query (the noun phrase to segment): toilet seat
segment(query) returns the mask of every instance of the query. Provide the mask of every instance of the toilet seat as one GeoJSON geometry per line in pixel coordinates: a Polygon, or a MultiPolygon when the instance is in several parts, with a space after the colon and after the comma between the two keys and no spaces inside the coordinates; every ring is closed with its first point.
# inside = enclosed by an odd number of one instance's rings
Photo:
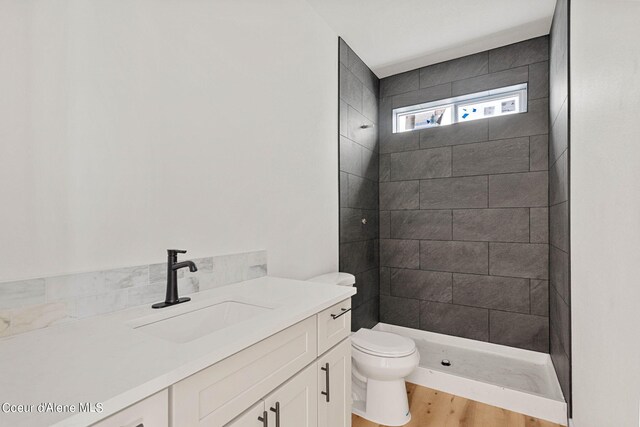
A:
{"type": "Polygon", "coordinates": [[[351,337],[353,347],[365,353],[375,356],[390,358],[395,358],[404,357],[410,355],[416,351],[415,342],[411,339],[387,332],[375,331],[363,328],[354,333],[351,337]]]}

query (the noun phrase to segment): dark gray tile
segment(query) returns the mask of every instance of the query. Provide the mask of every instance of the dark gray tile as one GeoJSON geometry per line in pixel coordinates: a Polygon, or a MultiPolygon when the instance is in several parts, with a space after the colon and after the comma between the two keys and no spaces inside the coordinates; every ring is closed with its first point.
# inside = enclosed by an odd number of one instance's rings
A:
{"type": "Polygon", "coordinates": [[[373,299],[352,310],[352,320],[351,330],[354,332],[362,328],[367,328],[369,329],[375,326],[379,321],[380,303],[379,299],[373,299]]]}
{"type": "Polygon", "coordinates": [[[548,318],[539,316],[498,311],[491,311],[490,316],[490,342],[530,350],[547,353],[549,350],[549,322],[548,318]]]}
{"type": "Polygon", "coordinates": [[[545,280],[530,279],[531,295],[531,314],[542,316],[548,316],[549,312],[549,282],[545,280]]]}
{"type": "Polygon", "coordinates": [[[475,177],[452,178],[425,180],[420,182],[420,209],[465,208],[484,208],[488,206],[488,177],[484,176],[473,176],[475,177]]]}
{"type": "Polygon", "coordinates": [[[452,176],[478,175],[529,171],[529,137],[518,138],[485,142],[463,145],[452,147],[452,176]]]}
{"type": "Polygon", "coordinates": [[[453,210],[453,240],[481,241],[522,242],[529,242],[529,209],[525,208],[511,208],[509,209],[479,209],[457,210],[453,210]]]}
{"type": "Polygon", "coordinates": [[[411,71],[384,78],[380,82],[380,98],[384,98],[390,96],[419,89],[419,71],[416,70],[411,71]]]}
{"type": "Polygon", "coordinates": [[[377,141],[377,129],[373,123],[349,105],[348,112],[348,138],[356,142],[369,150],[376,151],[378,150],[377,141]]]}
{"type": "Polygon", "coordinates": [[[530,171],[544,171],[548,170],[548,135],[537,135],[530,137],[530,171]]]}
{"type": "Polygon", "coordinates": [[[345,137],[341,136],[340,139],[340,170],[358,176],[362,176],[362,153],[363,147],[345,137]]]}
{"type": "Polygon", "coordinates": [[[549,173],[549,204],[554,205],[568,200],[568,186],[569,184],[567,158],[567,151],[565,151],[555,163],[551,166],[549,173]]]}
{"type": "Polygon", "coordinates": [[[549,249],[548,245],[544,244],[510,243],[489,243],[489,263],[491,275],[540,279],[548,279],[549,249]]]}
{"type": "Polygon", "coordinates": [[[567,253],[558,249],[554,246],[550,246],[550,284],[568,304],[570,302],[569,283],[569,257],[567,253]]]}
{"type": "Polygon", "coordinates": [[[525,66],[496,72],[453,82],[452,87],[452,95],[457,96],[499,88],[527,82],[529,77],[529,71],[528,67],[525,66]]]}
{"type": "Polygon", "coordinates": [[[380,296],[380,322],[417,329],[420,324],[420,302],[417,300],[387,296],[380,296]]]}
{"type": "Polygon", "coordinates": [[[371,90],[364,86],[363,91],[363,115],[375,124],[378,122],[378,101],[375,95],[371,90]]]}
{"type": "Polygon", "coordinates": [[[549,158],[550,164],[555,163],[558,158],[564,153],[568,146],[569,133],[568,128],[569,119],[568,116],[568,102],[562,105],[560,112],[554,122],[552,122],[551,128],[549,152],[549,158]]]}
{"type": "Polygon", "coordinates": [[[361,220],[362,216],[362,212],[360,209],[344,208],[340,208],[340,243],[364,240],[364,237],[361,220]]]}
{"type": "Polygon", "coordinates": [[[361,151],[362,159],[362,176],[366,178],[374,181],[378,181],[379,175],[379,158],[378,153],[363,147],[361,151]]]}
{"type": "Polygon", "coordinates": [[[561,345],[565,352],[570,356],[571,354],[571,343],[570,338],[571,327],[570,308],[562,298],[558,295],[556,291],[551,288],[549,297],[550,299],[550,306],[549,319],[553,329],[558,336],[561,345]]]}
{"type": "Polygon", "coordinates": [[[379,91],[379,80],[377,77],[354,51],[350,49],[348,61],[348,67],[353,73],[363,84],[365,88],[374,93],[376,98],[379,91]]]}
{"type": "Polygon", "coordinates": [[[341,207],[349,207],[349,175],[345,172],[339,172],[339,201],[341,207]]]}
{"type": "Polygon", "coordinates": [[[379,231],[379,238],[383,239],[391,237],[390,224],[390,211],[380,211],[379,216],[379,224],[380,228],[379,231]]]}
{"type": "Polygon", "coordinates": [[[426,270],[434,270],[454,272],[484,274],[488,274],[488,244],[484,242],[467,242],[445,241],[420,241],[420,268],[426,270]]]}
{"type": "Polygon", "coordinates": [[[549,243],[549,213],[548,208],[530,208],[530,243],[549,243]]]}
{"type": "Polygon", "coordinates": [[[379,184],[380,189],[379,200],[381,210],[419,209],[419,181],[406,181],[404,182],[384,182],[379,184]]]}
{"type": "Polygon", "coordinates": [[[391,181],[419,179],[424,179],[451,176],[451,148],[447,147],[391,154],[391,170],[390,175],[391,181]]]}
{"type": "Polygon", "coordinates": [[[419,104],[439,100],[446,99],[451,97],[452,89],[451,83],[447,83],[441,85],[413,91],[393,96],[391,102],[392,108],[397,108],[419,104]]]}
{"type": "Polygon", "coordinates": [[[348,63],[349,53],[350,49],[346,43],[342,38],[339,38],[339,57],[340,63],[341,63],[348,67],[348,63]]]}
{"type": "Polygon", "coordinates": [[[432,65],[420,69],[420,87],[425,88],[481,75],[488,73],[488,52],[481,52],[481,53],[470,55],[460,58],[432,65]]]}
{"type": "Polygon", "coordinates": [[[489,127],[489,139],[501,139],[544,134],[548,134],[549,125],[548,124],[548,99],[544,98],[545,99],[529,100],[528,112],[496,117],[488,119],[489,127]]]}
{"type": "Polygon", "coordinates": [[[489,176],[489,207],[544,207],[548,205],[548,181],[547,172],[532,172],[528,173],[521,173],[489,176]]]}
{"type": "Polygon", "coordinates": [[[348,204],[343,207],[348,207],[364,209],[378,209],[378,184],[377,182],[351,175],[349,175],[348,184],[348,204]]]}
{"type": "Polygon", "coordinates": [[[357,294],[352,297],[352,307],[356,307],[374,298],[378,299],[380,294],[379,273],[378,267],[361,273],[356,275],[356,281],[355,286],[357,289],[357,294]]]}
{"type": "Polygon", "coordinates": [[[392,116],[392,109],[391,104],[392,98],[388,97],[383,99],[378,99],[378,122],[379,134],[381,138],[392,134],[393,127],[392,116]]]}
{"type": "Polygon", "coordinates": [[[488,139],[488,120],[477,120],[471,122],[463,123],[459,123],[448,126],[435,127],[426,129],[420,131],[420,148],[431,148],[471,143],[485,141],[488,139]]]}
{"type": "Polygon", "coordinates": [[[380,294],[383,295],[390,295],[391,292],[390,287],[390,268],[386,267],[380,267],[380,294]]]}
{"type": "Polygon", "coordinates": [[[447,210],[407,210],[403,211],[392,211],[390,218],[391,238],[450,240],[452,232],[451,218],[451,211],[447,210]]]}
{"type": "Polygon", "coordinates": [[[344,65],[340,63],[340,73],[339,84],[340,98],[351,106],[359,111],[362,111],[363,103],[363,83],[344,65]]]}
{"type": "Polygon", "coordinates": [[[489,51],[489,71],[493,72],[549,60],[549,41],[548,36],[543,36],[502,47],[489,51]]]}
{"type": "Polygon", "coordinates": [[[344,100],[340,100],[339,103],[339,131],[341,135],[346,137],[348,134],[348,113],[347,115],[348,108],[348,104],[344,100]]]}
{"type": "Polygon", "coordinates": [[[386,135],[381,135],[380,142],[380,153],[391,153],[415,150],[421,147],[419,140],[420,136],[418,131],[407,131],[409,132],[395,133],[390,133],[386,135]]]}
{"type": "Polygon", "coordinates": [[[550,59],[550,84],[551,88],[550,95],[550,114],[552,122],[557,115],[562,105],[568,97],[568,52],[569,48],[568,43],[568,22],[566,6],[566,0],[558,2],[554,16],[552,28],[552,35],[550,38],[550,48],[551,52],[550,59]],[[565,3],[565,7],[559,7],[561,3],[565,3]]]}
{"type": "Polygon", "coordinates": [[[380,260],[381,266],[389,267],[419,269],[420,258],[419,255],[419,241],[414,240],[380,239],[380,260]]]}
{"type": "Polygon", "coordinates": [[[391,269],[390,276],[390,287],[392,296],[450,303],[452,300],[452,274],[450,273],[402,269],[391,269]]]}
{"type": "Polygon", "coordinates": [[[549,224],[549,235],[550,243],[557,248],[562,250],[565,252],[569,252],[569,235],[568,212],[568,202],[564,202],[550,207],[549,224]]]}
{"type": "Polygon", "coordinates": [[[453,274],[453,303],[463,305],[517,312],[524,313],[529,313],[530,305],[529,280],[525,279],[479,275],[461,274],[456,274],[453,274]]]}
{"type": "Polygon", "coordinates": [[[549,61],[545,61],[529,65],[528,99],[530,100],[549,97],[549,61]]]}
{"type": "Polygon", "coordinates": [[[487,309],[432,302],[420,302],[420,329],[435,332],[483,341],[488,341],[489,337],[489,317],[487,309]]]}
{"type": "Polygon", "coordinates": [[[379,154],[379,182],[386,182],[390,180],[390,154],[379,154]]]}
{"type": "Polygon", "coordinates": [[[360,220],[362,226],[364,238],[367,239],[375,239],[379,238],[379,210],[376,209],[372,210],[362,210],[362,216],[360,220]]]}
{"type": "Polygon", "coordinates": [[[372,240],[363,241],[346,243],[341,243],[339,250],[339,267],[341,271],[353,274],[357,274],[377,267],[375,252],[375,242],[372,240]]]}
{"type": "Polygon", "coordinates": [[[571,374],[571,363],[568,355],[564,351],[560,343],[560,340],[555,332],[552,324],[551,323],[550,332],[550,354],[555,371],[567,404],[570,404],[571,400],[571,382],[570,378],[571,374]]]}

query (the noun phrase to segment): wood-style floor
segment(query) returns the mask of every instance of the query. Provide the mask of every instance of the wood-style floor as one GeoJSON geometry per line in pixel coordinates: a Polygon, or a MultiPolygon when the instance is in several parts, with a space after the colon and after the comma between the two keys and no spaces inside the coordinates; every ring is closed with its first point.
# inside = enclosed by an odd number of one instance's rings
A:
{"type": "MultiPolygon", "coordinates": [[[[407,388],[410,409],[412,414],[412,421],[405,427],[560,427],[559,425],[514,412],[459,397],[413,384],[407,383],[407,388]]],[[[352,420],[352,427],[385,427],[366,420],[359,416],[353,415],[352,420]]]]}

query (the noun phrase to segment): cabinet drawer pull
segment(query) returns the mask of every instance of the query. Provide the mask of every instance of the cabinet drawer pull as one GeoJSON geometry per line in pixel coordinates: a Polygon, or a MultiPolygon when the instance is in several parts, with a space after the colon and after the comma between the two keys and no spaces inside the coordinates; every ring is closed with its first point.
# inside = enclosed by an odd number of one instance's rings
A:
{"type": "Polygon", "coordinates": [[[351,311],[351,308],[345,309],[346,308],[341,308],[341,313],[337,314],[331,314],[331,316],[334,320],[342,316],[348,312],[351,311]]]}
{"type": "Polygon", "coordinates": [[[268,427],[268,415],[267,411],[264,411],[262,417],[258,417],[257,419],[262,422],[263,426],[264,427],[268,427]]]}
{"type": "Polygon", "coordinates": [[[280,427],[280,403],[278,402],[275,403],[275,408],[273,407],[270,408],[271,411],[275,413],[276,421],[276,427],[280,427]]]}
{"type": "Polygon", "coordinates": [[[330,401],[330,364],[326,363],[324,367],[321,367],[321,370],[325,371],[326,389],[326,391],[322,391],[321,394],[325,396],[326,396],[326,402],[329,403],[330,401]]]}

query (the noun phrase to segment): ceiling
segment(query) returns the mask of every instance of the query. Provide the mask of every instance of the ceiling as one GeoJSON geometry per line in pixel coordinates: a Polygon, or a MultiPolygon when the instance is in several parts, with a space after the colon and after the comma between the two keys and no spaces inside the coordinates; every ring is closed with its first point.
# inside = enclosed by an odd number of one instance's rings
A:
{"type": "Polygon", "coordinates": [[[312,6],[380,78],[417,68],[543,35],[548,34],[556,0],[312,0],[307,0],[312,6]]]}

